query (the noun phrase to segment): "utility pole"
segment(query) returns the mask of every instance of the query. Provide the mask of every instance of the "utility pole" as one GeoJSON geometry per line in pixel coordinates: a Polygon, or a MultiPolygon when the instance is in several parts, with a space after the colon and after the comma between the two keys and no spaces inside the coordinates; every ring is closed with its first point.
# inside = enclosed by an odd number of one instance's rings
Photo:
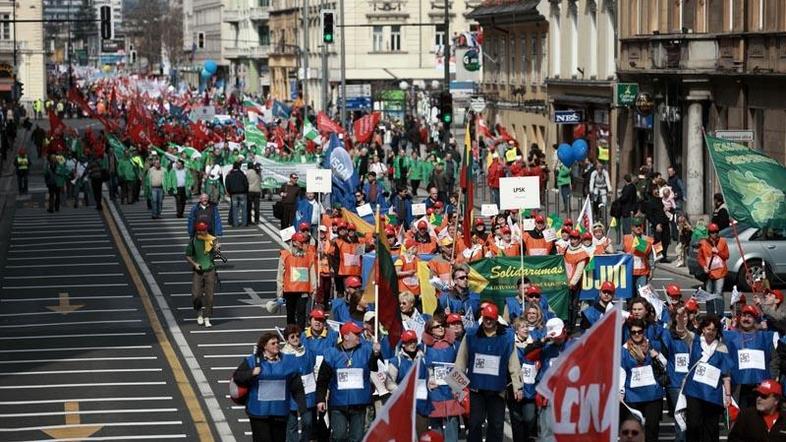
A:
{"type": "MultiPolygon", "coordinates": [[[[449,93],[450,91],[450,68],[449,64],[450,58],[450,42],[451,40],[449,26],[450,19],[449,21],[450,0],[444,0],[444,26],[445,30],[444,47],[443,59],[444,67],[444,79],[443,90],[449,93]]],[[[444,151],[448,151],[451,131],[452,119],[451,122],[446,124],[443,143],[444,151]]]]}
{"type": "Polygon", "coordinates": [[[344,12],[344,0],[339,0],[340,33],[341,49],[340,63],[341,81],[341,85],[340,89],[341,93],[341,100],[340,119],[342,126],[346,129],[348,125],[347,122],[346,95],[346,65],[345,52],[346,52],[344,23],[343,22],[345,17],[344,12]]]}
{"type": "Polygon", "coordinates": [[[309,44],[308,35],[309,21],[308,0],[303,0],[303,18],[302,22],[303,26],[303,52],[302,50],[303,58],[303,80],[302,97],[304,104],[304,110],[303,117],[306,118],[308,114],[308,61],[309,53],[308,48],[309,44]]]}
{"type": "MultiPolygon", "coordinates": [[[[328,95],[328,86],[329,80],[327,56],[327,43],[323,41],[321,48],[321,72],[322,70],[321,88],[322,104],[321,109],[327,113],[329,100],[328,95]]],[[[325,0],[321,0],[320,9],[323,10],[325,9],[325,0]]]]}

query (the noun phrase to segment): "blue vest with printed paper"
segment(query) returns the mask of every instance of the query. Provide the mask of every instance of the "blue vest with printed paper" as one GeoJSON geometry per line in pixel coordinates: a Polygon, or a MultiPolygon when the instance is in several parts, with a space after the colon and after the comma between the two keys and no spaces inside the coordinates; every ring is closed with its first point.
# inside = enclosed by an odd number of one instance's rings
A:
{"type": "Polygon", "coordinates": [[[425,362],[428,368],[434,372],[434,376],[438,384],[438,387],[429,391],[429,400],[434,401],[445,401],[453,399],[453,394],[449,386],[446,384],[447,374],[452,368],[455,362],[458,351],[457,346],[449,346],[444,348],[436,349],[432,347],[427,347],[425,362]]]}
{"type": "Polygon", "coordinates": [[[329,407],[343,407],[357,405],[369,405],[372,401],[372,387],[370,379],[370,368],[368,364],[373,351],[370,343],[362,341],[359,345],[348,351],[344,351],[340,345],[328,349],[325,354],[323,364],[327,364],[334,371],[329,386],[329,407]]]}
{"type": "Polygon", "coordinates": [[[731,372],[732,382],[736,385],[757,385],[764,380],[772,378],[768,369],[772,353],[775,348],[775,333],[771,331],[757,331],[752,332],[728,331],[723,332],[724,341],[728,346],[731,360],[734,364],[731,372]]]}
{"type": "Polygon", "coordinates": [[[668,388],[672,388],[676,389],[680,388],[685,377],[690,367],[690,354],[691,350],[688,345],[677,337],[673,336],[670,331],[666,331],[662,334],[664,349],[664,353],[668,355],[667,362],[667,373],[669,381],[668,388]]]}
{"type": "Polygon", "coordinates": [[[481,328],[466,335],[468,354],[468,377],[470,381],[469,388],[477,390],[502,391],[506,389],[508,374],[508,362],[514,347],[514,334],[508,333],[487,337],[481,328]]]}
{"type": "MultiPolygon", "coordinates": [[[[690,370],[685,381],[685,385],[683,391],[684,395],[700,399],[715,404],[719,406],[723,406],[723,392],[722,377],[731,373],[734,364],[731,360],[730,355],[725,351],[716,350],[705,364],[698,362],[702,355],[702,351],[700,341],[701,337],[697,335],[694,339],[690,360],[690,370]]],[[[722,348],[721,344],[717,348],[722,348]]]]}
{"type": "MultiPolygon", "coordinates": [[[[422,358],[418,369],[416,389],[416,410],[419,415],[424,416],[428,416],[433,408],[432,403],[428,400],[428,390],[427,386],[428,372],[422,358]]],[[[397,385],[401,384],[414,363],[414,361],[407,356],[402,356],[400,353],[387,362],[397,368],[397,377],[395,381],[397,385]]]]}
{"type": "MultiPolygon", "coordinates": [[[[306,402],[306,407],[310,409],[316,407],[316,375],[314,370],[316,362],[316,354],[307,347],[302,355],[288,354],[291,362],[295,365],[300,376],[304,387],[306,402]]],[[[297,411],[298,407],[297,403],[294,399],[290,399],[290,411],[297,411]]]]}
{"type": "Polygon", "coordinates": [[[635,403],[648,402],[662,399],[665,394],[664,390],[657,381],[652,364],[652,357],[648,354],[642,364],[639,364],[624,345],[621,351],[621,366],[625,371],[626,376],[625,383],[625,401],[628,403],[635,403]]]}
{"type": "MultiPolygon", "coordinates": [[[[293,376],[298,375],[296,363],[287,355],[281,355],[280,360],[273,362],[264,360],[260,360],[259,366],[261,371],[256,380],[252,382],[249,388],[246,410],[249,415],[255,417],[288,416],[290,409],[289,405],[291,396],[288,385],[289,379],[293,376]]],[[[256,363],[256,355],[249,355],[246,360],[249,367],[254,367],[256,363]]]]}
{"type": "Polygon", "coordinates": [[[538,369],[537,363],[526,359],[524,352],[526,347],[517,347],[516,348],[519,361],[522,365],[521,369],[522,389],[525,398],[530,400],[535,398],[536,393],[535,389],[537,376],[539,370],[538,369]]]}

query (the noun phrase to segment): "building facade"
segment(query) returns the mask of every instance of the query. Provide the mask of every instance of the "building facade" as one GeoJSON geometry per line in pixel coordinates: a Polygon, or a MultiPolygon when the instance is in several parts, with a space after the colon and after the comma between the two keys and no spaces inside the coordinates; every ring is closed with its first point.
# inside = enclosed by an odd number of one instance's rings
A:
{"type": "MultiPolygon", "coordinates": [[[[43,23],[37,23],[0,23],[0,98],[4,100],[10,100],[13,95],[14,78],[23,85],[23,93],[19,100],[31,111],[33,100],[46,98],[46,65],[45,60],[43,23]]],[[[44,6],[42,0],[30,0],[25,2],[5,1],[0,1],[0,15],[3,19],[32,20],[39,20],[43,18],[44,6]]]]}
{"type": "Polygon", "coordinates": [[[271,43],[268,61],[270,80],[270,95],[278,100],[292,101],[296,99],[299,88],[298,83],[298,70],[300,66],[300,45],[298,39],[300,23],[300,4],[295,0],[272,0],[269,10],[269,25],[271,43]]]}
{"type": "Polygon", "coordinates": [[[183,14],[184,30],[183,41],[184,49],[189,53],[190,64],[182,69],[184,79],[193,86],[199,85],[199,76],[203,65],[206,60],[214,60],[218,66],[216,77],[226,83],[229,77],[230,67],[230,62],[223,47],[228,46],[234,41],[230,23],[224,20],[224,7],[229,4],[229,0],[183,0],[183,14]]]}
{"type": "Polygon", "coordinates": [[[578,138],[586,139],[589,146],[588,158],[592,161],[599,160],[610,167],[610,175],[614,180],[616,169],[616,158],[613,151],[616,143],[616,123],[617,113],[613,104],[616,73],[615,51],[616,43],[616,18],[615,5],[619,2],[612,0],[553,0],[548,3],[549,43],[549,74],[546,80],[551,116],[549,139],[555,144],[571,143],[578,138]],[[574,117],[565,119],[577,122],[575,124],[562,124],[556,117],[557,113],[574,117]]]}
{"type": "Polygon", "coordinates": [[[749,145],[782,162],[786,159],[786,50],[786,0],[650,0],[621,2],[619,11],[620,51],[618,70],[619,80],[638,83],[641,92],[635,109],[626,110],[621,120],[622,152],[628,170],[636,169],[648,157],[653,157],[656,170],[664,173],[668,166],[674,165],[686,184],[686,208],[689,215],[697,215],[711,212],[711,196],[716,190],[714,174],[704,145],[702,129],[709,133],[724,129],[752,130],[754,139],[749,145]]]}
{"type": "Polygon", "coordinates": [[[224,21],[229,24],[230,29],[228,39],[224,44],[225,57],[229,62],[227,87],[246,94],[266,96],[270,89],[270,75],[268,65],[268,59],[270,51],[270,37],[269,16],[270,0],[228,0],[223,12],[224,21]]]}
{"type": "Polygon", "coordinates": [[[554,142],[550,131],[549,106],[546,87],[548,76],[548,48],[549,24],[547,20],[549,13],[548,3],[537,0],[504,2],[489,1],[476,8],[469,15],[483,27],[483,73],[480,90],[487,103],[487,119],[489,124],[502,124],[519,142],[526,155],[530,145],[534,143],[543,148],[554,142]]]}

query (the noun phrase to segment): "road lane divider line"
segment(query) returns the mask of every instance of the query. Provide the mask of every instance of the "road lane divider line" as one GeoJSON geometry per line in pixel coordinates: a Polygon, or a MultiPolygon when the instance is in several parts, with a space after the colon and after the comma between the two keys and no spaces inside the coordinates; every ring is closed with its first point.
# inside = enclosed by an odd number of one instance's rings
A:
{"type": "Polygon", "coordinates": [[[224,415],[222,407],[213,393],[210,385],[179,326],[176,319],[156,281],[137,248],[113,202],[105,200],[105,205],[109,210],[103,212],[110,232],[138,292],[151,326],[169,366],[172,370],[176,382],[194,423],[200,441],[206,442],[215,440],[212,433],[201,404],[182,366],[155,310],[150,294],[138,273],[141,271],[165,320],[167,327],[192,375],[214,424],[219,437],[224,442],[234,442],[235,438],[224,415]],[[138,271],[136,265],[140,266],[138,271]]]}

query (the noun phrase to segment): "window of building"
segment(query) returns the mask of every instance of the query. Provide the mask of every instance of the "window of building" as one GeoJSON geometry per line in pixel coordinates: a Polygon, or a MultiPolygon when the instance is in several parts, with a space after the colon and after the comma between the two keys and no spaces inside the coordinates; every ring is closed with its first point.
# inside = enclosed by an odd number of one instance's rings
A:
{"type": "Polygon", "coordinates": [[[390,51],[401,51],[401,27],[402,26],[398,25],[391,26],[390,45],[390,51]]]}
{"type": "Polygon", "coordinates": [[[541,84],[540,69],[540,64],[542,60],[538,57],[539,35],[536,33],[531,33],[531,43],[530,47],[531,59],[530,65],[531,67],[530,76],[532,84],[541,84]]]}
{"type": "Polygon", "coordinates": [[[374,26],[372,32],[372,51],[378,52],[383,50],[383,26],[374,26]]]}
{"type": "Polygon", "coordinates": [[[516,51],[515,44],[515,35],[511,33],[509,40],[509,53],[508,74],[508,81],[512,83],[515,82],[516,72],[515,65],[516,67],[515,60],[516,51]]]}
{"type": "Polygon", "coordinates": [[[197,48],[201,49],[205,49],[205,35],[203,32],[199,32],[201,33],[198,33],[197,42],[197,48]]]}
{"type": "Polygon", "coordinates": [[[526,84],[528,80],[527,51],[527,34],[521,34],[520,38],[519,43],[518,53],[520,54],[520,71],[521,75],[520,82],[526,84]]]}
{"type": "Polygon", "coordinates": [[[270,0],[258,0],[258,5],[261,7],[269,7],[270,5],[270,0]]]}
{"type": "MultiPolygon", "coordinates": [[[[0,37],[4,40],[11,40],[11,28],[12,24],[7,21],[3,21],[5,22],[0,23],[0,31],[1,29],[0,37]]],[[[11,19],[9,14],[3,14],[3,20],[9,20],[11,19]]]]}
{"type": "Polygon", "coordinates": [[[502,34],[498,40],[499,47],[498,56],[498,60],[500,64],[499,77],[501,81],[507,81],[507,67],[508,63],[507,54],[507,38],[502,34]]]}
{"type": "Polygon", "coordinates": [[[270,43],[270,30],[268,26],[264,25],[261,25],[257,27],[259,39],[259,44],[262,46],[269,45],[270,43]]]}
{"type": "Polygon", "coordinates": [[[443,25],[436,25],[435,28],[435,37],[434,44],[437,49],[438,49],[445,44],[445,26],[443,25]]]}

